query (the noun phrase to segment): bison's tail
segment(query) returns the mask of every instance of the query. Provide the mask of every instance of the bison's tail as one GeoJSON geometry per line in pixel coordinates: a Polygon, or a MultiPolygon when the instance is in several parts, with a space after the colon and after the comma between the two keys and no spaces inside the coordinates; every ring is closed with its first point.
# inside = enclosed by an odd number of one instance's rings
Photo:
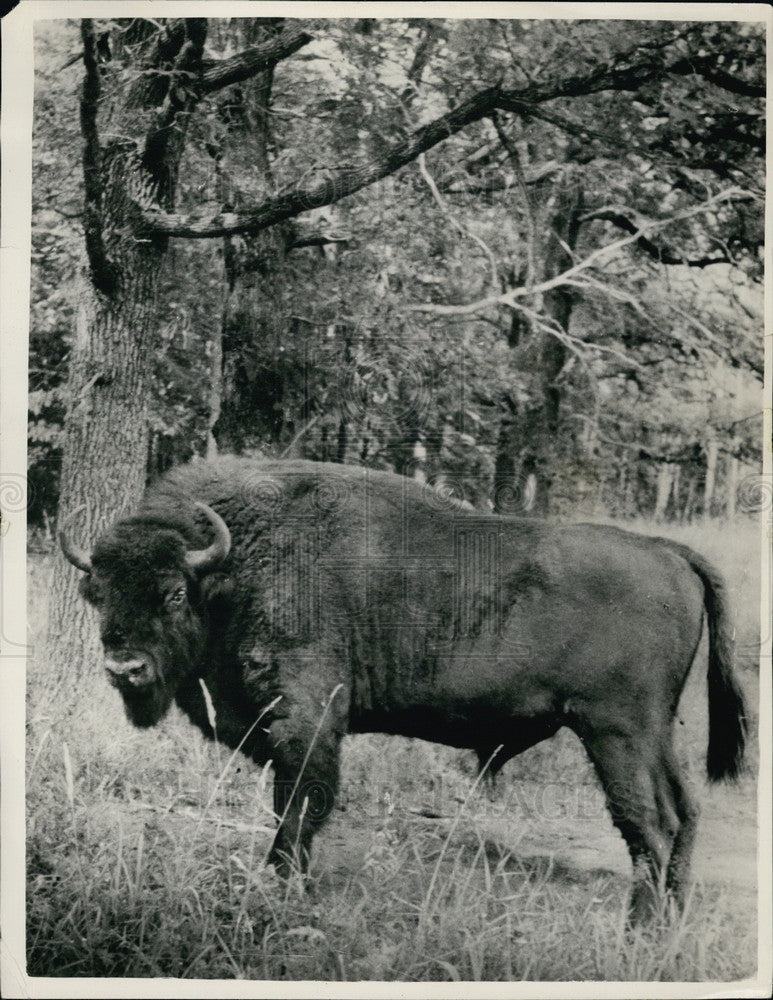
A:
{"type": "Polygon", "coordinates": [[[708,674],[709,734],[707,757],[707,774],[712,782],[737,778],[742,768],[746,740],[747,722],[744,696],[733,669],[733,641],[728,597],[722,577],[710,563],[686,546],[675,545],[704,584],[704,603],[708,621],[709,643],[708,674]]]}

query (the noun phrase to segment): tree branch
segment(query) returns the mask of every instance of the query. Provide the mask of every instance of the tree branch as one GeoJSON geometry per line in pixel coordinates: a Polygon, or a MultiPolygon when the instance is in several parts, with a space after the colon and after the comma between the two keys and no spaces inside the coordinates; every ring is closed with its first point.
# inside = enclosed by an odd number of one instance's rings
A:
{"type": "Polygon", "coordinates": [[[182,117],[188,114],[199,98],[190,84],[198,75],[208,28],[207,20],[203,18],[191,18],[184,21],[185,39],[176,56],[165,99],[156,116],[156,122],[146,136],[142,165],[152,179],[156,187],[156,197],[162,202],[172,203],[184,129],[180,127],[182,117]]]}
{"type": "Polygon", "coordinates": [[[766,97],[765,83],[755,84],[740,79],[718,68],[714,57],[680,58],[669,64],[654,53],[649,58],[621,66],[626,57],[617,55],[610,63],[600,65],[588,74],[568,78],[557,86],[555,96],[567,97],[610,90],[624,91],[637,89],[643,84],[664,75],[690,76],[697,75],[718,86],[731,92],[750,97],[766,97]]]}
{"type": "MultiPolygon", "coordinates": [[[[645,59],[621,69],[618,58],[587,73],[546,85],[531,84],[519,90],[504,90],[498,85],[479,91],[450,111],[412,133],[409,137],[394,144],[382,154],[357,167],[336,171],[336,175],[307,186],[291,188],[247,211],[236,213],[220,213],[207,219],[170,214],[157,210],[140,213],[143,222],[138,237],[158,235],[192,238],[207,238],[260,231],[310,209],[334,203],[395,172],[444,140],[499,109],[525,116],[547,117],[540,106],[561,97],[574,97],[610,90],[635,90],[647,81],[672,72],[686,74],[689,68],[678,61],[669,67],[657,56],[650,55],[645,59]]],[[[236,77],[221,74],[216,85],[208,70],[203,74],[213,88],[234,81],[236,77]]],[[[306,44],[300,31],[293,44],[306,44]]],[[[226,62],[233,63],[241,58],[237,56],[226,62]]]]}
{"type": "Polygon", "coordinates": [[[207,31],[207,20],[202,18],[170,21],[152,50],[151,57],[156,64],[167,63],[173,58],[175,63],[170,71],[152,73],[150,81],[140,85],[134,99],[150,103],[163,101],[154,126],[146,138],[142,164],[157,184],[160,198],[169,194],[174,183],[167,159],[176,162],[176,155],[168,156],[170,144],[180,140],[179,129],[180,116],[189,113],[204,95],[253,77],[290,55],[311,40],[311,36],[295,28],[283,32],[266,43],[249,48],[228,59],[213,63],[203,63],[203,52],[207,31]]]}
{"type": "Polygon", "coordinates": [[[288,252],[300,248],[340,244],[348,243],[351,237],[347,235],[337,235],[331,232],[315,231],[308,231],[308,232],[291,235],[286,248],[288,252]]]}
{"type": "Polygon", "coordinates": [[[171,76],[168,70],[174,62],[186,38],[186,19],[176,18],[169,20],[159,27],[154,41],[143,63],[147,68],[132,86],[127,99],[127,107],[151,107],[160,105],[168,93],[171,76]]]}
{"type": "Polygon", "coordinates": [[[534,210],[526,184],[526,180],[517,148],[512,144],[503,127],[496,112],[490,116],[500,141],[512,164],[523,206],[526,223],[526,258],[527,264],[526,283],[528,288],[533,287],[537,279],[536,262],[537,231],[534,210]]]}
{"type": "Polygon", "coordinates": [[[166,144],[177,117],[182,112],[189,109],[193,101],[191,82],[200,66],[208,27],[206,19],[186,19],[185,24],[185,40],[177,53],[172,71],[168,76],[169,86],[154,127],[147,136],[144,157],[146,168],[150,164],[163,159],[166,144]]]}
{"type": "Polygon", "coordinates": [[[698,75],[717,86],[729,92],[748,97],[766,97],[766,88],[764,80],[761,84],[752,83],[731,75],[718,67],[714,57],[699,57],[690,59],[685,58],[672,65],[670,72],[681,75],[698,75]]]}
{"type": "Polygon", "coordinates": [[[204,238],[259,231],[306,211],[334,203],[393,173],[451,135],[455,134],[467,125],[484,117],[493,109],[500,94],[499,88],[491,88],[475,95],[451,111],[419,129],[408,138],[396,144],[384,154],[360,166],[341,171],[333,178],[327,178],[309,186],[287,190],[249,211],[241,213],[221,213],[205,220],[154,211],[144,213],[147,235],[159,234],[191,238],[204,238]]]}
{"type": "Polygon", "coordinates": [[[482,250],[488,261],[491,272],[491,289],[495,290],[498,286],[498,270],[495,258],[490,249],[482,239],[467,229],[453,216],[444,202],[433,179],[427,169],[424,154],[420,154],[418,160],[420,171],[431,192],[434,199],[443,213],[459,234],[473,240],[482,250]]]}
{"type": "MultiPolygon", "coordinates": [[[[486,194],[509,189],[512,185],[512,179],[502,175],[496,175],[484,181],[474,180],[468,180],[467,176],[463,174],[461,178],[445,180],[438,184],[439,190],[445,194],[486,194]]],[[[523,174],[523,180],[526,185],[536,184],[550,177],[560,170],[563,165],[554,159],[544,164],[528,168],[523,174]]]]}
{"type": "Polygon", "coordinates": [[[488,308],[505,305],[512,307],[517,300],[532,294],[543,293],[560,286],[572,283],[570,279],[583,272],[595,264],[603,257],[639,240],[646,230],[662,228],[709,210],[722,202],[735,198],[750,198],[749,193],[737,188],[730,188],[716,195],[700,205],[677,214],[668,219],[648,222],[634,233],[615,242],[598,248],[576,264],[554,277],[544,281],[529,289],[522,287],[513,288],[501,295],[488,297],[471,303],[457,305],[436,303],[424,303],[407,306],[408,311],[424,312],[442,315],[463,315],[474,314],[488,308]]]}
{"type": "Polygon", "coordinates": [[[263,44],[249,48],[229,58],[207,66],[202,73],[197,92],[202,96],[246,80],[272,67],[277,63],[290,56],[313,40],[312,36],[298,27],[286,29],[279,35],[263,44]]]}
{"type": "Polygon", "coordinates": [[[425,21],[422,26],[422,34],[411,64],[407,73],[408,84],[403,90],[400,96],[400,101],[406,111],[410,108],[411,103],[417,95],[420,82],[433,50],[439,41],[441,33],[439,23],[432,21],[425,21]]]}
{"type": "MultiPolygon", "coordinates": [[[[636,242],[637,246],[653,259],[663,264],[703,268],[714,264],[733,263],[733,259],[726,255],[690,259],[680,256],[668,248],[659,246],[644,235],[638,235],[636,242]]],[[[584,222],[596,220],[608,221],[627,232],[636,234],[641,233],[642,227],[619,211],[611,208],[602,208],[586,215],[579,221],[584,222]]]]}
{"type": "Polygon", "coordinates": [[[82,19],[81,24],[81,34],[84,47],[83,56],[85,71],[80,107],[80,121],[83,138],[84,206],[83,223],[87,255],[94,286],[102,293],[109,296],[116,291],[119,276],[117,268],[109,259],[105,247],[101,222],[102,186],[101,172],[102,154],[97,125],[97,113],[101,89],[96,47],[96,37],[92,19],[82,19]]]}

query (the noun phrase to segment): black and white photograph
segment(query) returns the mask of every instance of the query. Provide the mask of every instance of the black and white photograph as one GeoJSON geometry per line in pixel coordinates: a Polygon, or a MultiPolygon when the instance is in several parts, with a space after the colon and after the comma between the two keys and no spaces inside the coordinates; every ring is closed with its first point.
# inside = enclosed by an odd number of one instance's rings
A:
{"type": "Polygon", "coordinates": [[[770,258],[766,254],[766,102],[771,14],[767,4],[76,2],[22,2],[2,20],[2,589],[0,685],[2,728],[1,995],[9,997],[768,997],[771,989],[771,545],[770,258]]]}

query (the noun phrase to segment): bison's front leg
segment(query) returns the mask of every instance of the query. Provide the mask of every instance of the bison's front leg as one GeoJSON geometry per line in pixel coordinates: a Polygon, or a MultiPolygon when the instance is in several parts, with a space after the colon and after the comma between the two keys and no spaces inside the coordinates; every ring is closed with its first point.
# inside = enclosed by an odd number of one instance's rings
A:
{"type": "Polygon", "coordinates": [[[284,875],[295,865],[304,873],[308,867],[312,838],[331,813],[338,787],[339,771],[339,735],[332,732],[319,732],[312,746],[306,726],[302,726],[302,733],[298,732],[297,720],[284,720],[272,727],[271,737],[276,739],[274,765],[274,808],[280,822],[268,860],[284,875]]]}
{"type": "Polygon", "coordinates": [[[345,728],[346,702],[345,692],[339,687],[323,694],[319,689],[283,701],[287,714],[274,720],[269,729],[274,772],[274,807],[279,819],[279,826],[268,860],[281,872],[287,873],[294,864],[304,873],[308,867],[312,839],[317,830],[322,826],[332,810],[338,788],[340,743],[345,728]]]}

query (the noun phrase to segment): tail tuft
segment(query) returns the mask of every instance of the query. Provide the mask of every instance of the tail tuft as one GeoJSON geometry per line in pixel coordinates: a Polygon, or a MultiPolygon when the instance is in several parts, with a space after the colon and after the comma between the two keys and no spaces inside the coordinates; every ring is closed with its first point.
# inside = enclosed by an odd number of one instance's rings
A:
{"type": "Polygon", "coordinates": [[[705,590],[705,604],[708,621],[709,639],[708,684],[709,718],[709,741],[707,755],[707,773],[710,781],[736,780],[742,772],[747,730],[747,718],[744,696],[733,667],[734,646],[731,634],[729,605],[723,580],[711,565],[695,555],[691,564],[702,580],[705,590]]]}
{"type": "Polygon", "coordinates": [[[709,702],[709,741],[706,764],[708,777],[711,782],[725,780],[736,781],[742,774],[747,732],[747,721],[744,696],[735,678],[731,678],[730,685],[710,673],[708,686],[709,702]]]}

